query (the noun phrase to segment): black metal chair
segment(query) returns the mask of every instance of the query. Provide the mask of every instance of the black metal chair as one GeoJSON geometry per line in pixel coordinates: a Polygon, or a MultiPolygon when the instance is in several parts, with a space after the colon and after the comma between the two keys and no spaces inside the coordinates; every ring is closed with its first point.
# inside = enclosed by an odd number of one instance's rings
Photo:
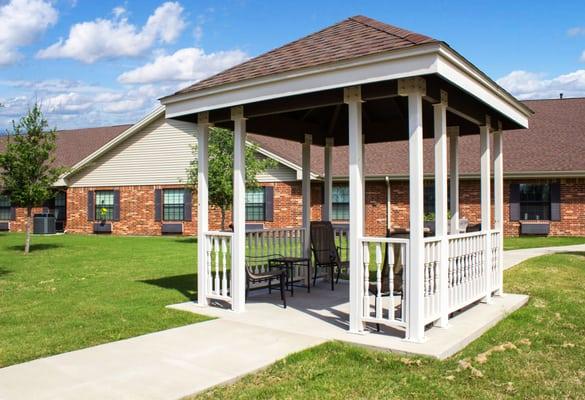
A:
{"type": "Polygon", "coordinates": [[[265,255],[258,257],[246,257],[246,288],[245,297],[248,298],[251,284],[267,282],[269,294],[271,293],[273,281],[278,281],[280,290],[281,298],[284,308],[287,308],[285,290],[285,286],[287,278],[287,273],[281,266],[275,265],[269,265],[268,259],[265,255]],[[257,272],[253,269],[263,267],[265,271],[257,272]]]}
{"type": "Polygon", "coordinates": [[[342,268],[348,270],[349,266],[349,261],[341,261],[340,254],[341,247],[336,246],[335,241],[333,227],[330,221],[312,221],[310,227],[310,235],[311,247],[315,261],[315,271],[313,281],[313,286],[315,286],[317,277],[318,267],[329,268],[331,275],[331,290],[334,290],[334,284],[338,282],[342,268]],[[335,268],[337,268],[337,276],[334,280],[335,272],[335,268]]]}

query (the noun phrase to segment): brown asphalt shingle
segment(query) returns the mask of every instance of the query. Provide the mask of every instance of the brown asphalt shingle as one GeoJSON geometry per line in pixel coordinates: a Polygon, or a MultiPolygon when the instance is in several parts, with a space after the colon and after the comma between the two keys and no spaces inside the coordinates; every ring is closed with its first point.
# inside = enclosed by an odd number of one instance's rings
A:
{"type": "Polygon", "coordinates": [[[438,42],[435,39],[387,24],[362,16],[354,16],[326,28],[251,59],[192,85],[177,92],[176,94],[192,92],[216,86],[309,67],[356,58],[377,53],[405,48],[427,43],[438,42]]]}
{"type": "MultiPolygon", "coordinates": [[[[585,98],[574,99],[528,100],[523,102],[536,113],[529,119],[529,129],[506,131],[504,135],[504,174],[518,174],[538,172],[562,172],[585,171],[585,98]]],[[[365,173],[369,176],[401,175],[405,177],[408,173],[408,145],[406,141],[385,143],[367,144],[365,154],[365,173]]],[[[301,147],[300,143],[251,134],[249,139],[267,150],[296,164],[301,166],[301,147]]],[[[479,174],[479,135],[461,136],[459,149],[460,159],[460,173],[465,174],[479,174]]],[[[333,156],[333,176],[344,177],[348,176],[348,146],[334,147],[333,156]]],[[[424,168],[426,173],[432,173],[434,161],[432,139],[424,139],[424,168]]],[[[311,157],[312,171],[323,175],[323,151],[321,147],[313,146],[311,157]]]]}
{"type": "MultiPolygon", "coordinates": [[[[59,166],[70,167],[74,165],[126,130],[133,125],[118,125],[105,127],[79,129],[56,131],[56,138],[57,147],[55,164],[59,166]]],[[[6,137],[0,136],[0,152],[4,151],[5,145],[6,137]]]]}

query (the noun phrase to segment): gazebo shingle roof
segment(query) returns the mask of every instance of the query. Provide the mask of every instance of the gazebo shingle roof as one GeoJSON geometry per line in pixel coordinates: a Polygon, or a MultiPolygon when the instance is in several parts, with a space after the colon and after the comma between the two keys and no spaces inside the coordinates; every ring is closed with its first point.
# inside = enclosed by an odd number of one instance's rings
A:
{"type": "Polygon", "coordinates": [[[176,94],[188,93],[217,86],[289,71],[356,58],[377,53],[395,50],[438,41],[430,37],[403,29],[363,16],[354,16],[314,33],[258,56],[201,81],[177,92],[176,94]]]}

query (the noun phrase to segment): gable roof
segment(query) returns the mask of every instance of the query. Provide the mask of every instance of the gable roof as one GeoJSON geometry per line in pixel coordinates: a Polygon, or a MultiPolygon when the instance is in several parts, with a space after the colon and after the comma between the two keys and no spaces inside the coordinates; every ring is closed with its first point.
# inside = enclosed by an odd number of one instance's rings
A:
{"type": "MultiPolygon", "coordinates": [[[[504,171],[506,176],[558,176],[585,175],[585,97],[584,98],[564,99],[528,100],[523,102],[536,112],[530,119],[530,128],[504,132],[504,171]]],[[[393,142],[366,144],[365,155],[365,175],[371,177],[408,177],[408,143],[404,141],[393,142]]],[[[281,139],[250,134],[250,140],[267,150],[297,165],[301,165],[301,144],[281,139]]],[[[460,170],[461,175],[478,175],[480,170],[479,136],[461,136],[459,140],[460,170]]],[[[333,147],[333,177],[346,178],[348,174],[348,146],[333,147]]],[[[324,168],[323,149],[313,145],[311,155],[311,170],[322,177],[324,168]]],[[[426,173],[432,173],[434,168],[433,139],[424,139],[424,169],[426,173]]]]}
{"type": "Polygon", "coordinates": [[[425,44],[440,42],[435,39],[362,16],[354,16],[314,33],[258,56],[201,81],[177,92],[175,94],[189,93],[208,88],[255,78],[351,59],[363,56],[425,44]]]}
{"type": "MultiPolygon", "coordinates": [[[[121,125],[78,129],[56,131],[56,144],[55,165],[66,167],[71,167],[110,141],[118,136],[133,125],[121,125]]],[[[4,151],[6,144],[7,136],[0,136],[0,152],[4,151]]]]}

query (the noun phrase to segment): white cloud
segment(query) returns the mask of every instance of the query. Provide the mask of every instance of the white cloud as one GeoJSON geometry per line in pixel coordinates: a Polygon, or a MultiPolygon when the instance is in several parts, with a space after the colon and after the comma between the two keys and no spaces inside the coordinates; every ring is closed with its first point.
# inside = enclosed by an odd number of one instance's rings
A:
{"type": "Polygon", "coordinates": [[[38,52],[36,57],[45,59],[52,58],[70,58],[87,63],[93,63],[102,59],[110,59],[122,57],[133,57],[141,55],[157,43],[172,43],[178,38],[186,25],[182,15],[183,7],[177,2],[165,2],[155,10],[141,29],[130,23],[126,17],[126,10],[122,7],[116,7],[113,11],[114,15],[113,19],[98,19],[94,21],[78,23],[72,26],[66,40],[61,39],[56,43],[38,52]]]}
{"type": "Polygon", "coordinates": [[[567,30],[567,35],[571,37],[585,35],[585,27],[573,27],[567,30]]]}
{"type": "Polygon", "coordinates": [[[578,97],[585,96],[585,70],[581,69],[570,73],[560,75],[548,80],[544,74],[525,71],[514,71],[503,77],[497,80],[500,85],[520,99],[529,99],[558,98],[561,92],[566,97],[578,97]]]}
{"type": "Polygon", "coordinates": [[[157,98],[178,90],[183,84],[176,83],[172,84],[140,85],[117,89],[96,85],[92,85],[78,81],[56,80],[47,80],[43,81],[0,81],[0,103],[5,104],[0,110],[0,130],[11,126],[11,120],[15,120],[24,115],[29,107],[36,101],[40,103],[50,125],[62,129],[100,126],[136,122],[154,108],[158,103],[157,98]],[[2,90],[1,86],[19,89],[18,94],[13,96],[2,96],[8,91],[2,90]]]}
{"type": "Polygon", "coordinates": [[[57,22],[58,16],[58,12],[53,6],[51,1],[43,0],[11,0],[6,4],[0,6],[0,65],[10,65],[23,57],[18,50],[21,47],[33,43],[44,31],[57,22]]]}
{"type": "Polygon", "coordinates": [[[169,55],[160,55],[152,62],[138,68],[125,72],[118,77],[118,81],[122,83],[148,83],[164,81],[197,81],[223,70],[234,65],[242,62],[249,57],[241,50],[222,51],[206,54],[203,49],[197,48],[185,48],[177,51],[173,54],[169,55]]]}

